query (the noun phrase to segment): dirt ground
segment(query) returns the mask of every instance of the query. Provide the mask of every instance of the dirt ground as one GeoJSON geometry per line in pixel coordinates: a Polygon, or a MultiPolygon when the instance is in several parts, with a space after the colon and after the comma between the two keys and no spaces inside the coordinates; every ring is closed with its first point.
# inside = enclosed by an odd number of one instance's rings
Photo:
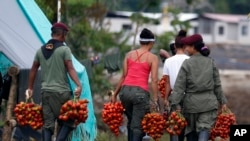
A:
{"type": "Polygon", "coordinates": [[[234,114],[235,113],[238,125],[239,124],[249,124],[250,122],[250,105],[249,101],[250,97],[250,89],[249,85],[250,79],[250,71],[232,70],[221,70],[220,73],[221,77],[221,81],[223,89],[224,92],[228,100],[228,106],[231,110],[234,114]]]}

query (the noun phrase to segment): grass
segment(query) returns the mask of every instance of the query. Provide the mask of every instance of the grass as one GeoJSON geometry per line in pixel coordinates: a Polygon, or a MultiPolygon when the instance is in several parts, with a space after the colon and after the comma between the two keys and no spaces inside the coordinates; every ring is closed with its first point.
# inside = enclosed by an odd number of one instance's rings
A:
{"type": "MultiPolygon", "coordinates": [[[[98,131],[97,137],[96,137],[95,141],[127,141],[127,136],[123,134],[121,134],[117,137],[112,133],[109,131],[98,131]]],[[[159,141],[169,141],[169,134],[165,133],[161,138],[159,141]]],[[[152,138],[150,141],[154,141],[152,138]]]]}

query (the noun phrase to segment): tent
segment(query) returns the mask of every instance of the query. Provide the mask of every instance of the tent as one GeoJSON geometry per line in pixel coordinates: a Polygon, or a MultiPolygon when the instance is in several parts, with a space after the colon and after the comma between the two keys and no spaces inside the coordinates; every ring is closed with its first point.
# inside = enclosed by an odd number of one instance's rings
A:
{"type": "MultiPolygon", "coordinates": [[[[31,68],[34,56],[37,49],[40,48],[44,41],[45,40],[50,37],[49,29],[51,25],[43,13],[33,0],[3,0],[0,6],[0,39],[0,70],[2,75],[6,74],[9,67],[13,65],[17,66],[21,70],[19,76],[19,86],[18,90],[19,96],[19,100],[24,99],[24,92],[27,87],[27,82],[29,70],[31,68]],[[30,18],[35,17],[34,20],[30,18]]],[[[40,84],[39,83],[39,76],[35,83],[35,93],[39,93],[40,84]]],[[[37,96],[33,99],[38,102],[40,98],[37,96]]]]}
{"type": "MultiPolygon", "coordinates": [[[[2,0],[0,7],[0,70],[2,74],[6,74],[9,67],[13,65],[17,66],[21,70],[19,76],[18,94],[19,96],[18,101],[24,100],[24,93],[27,87],[29,69],[31,68],[35,53],[42,45],[50,39],[50,32],[51,24],[47,18],[35,2],[34,0],[2,0]]],[[[83,132],[89,136],[89,141],[95,140],[96,132],[96,121],[93,108],[92,101],[91,92],[89,87],[88,78],[85,67],[80,64],[73,56],[73,64],[81,81],[81,82],[85,89],[82,93],[80,98],[85,98],[90,101],[88,106],[89,116],[85,124],[82,124],[81,127],[85,127],[85,129],[80,131],[82,134],[83,132]]],[[[35,79],[34,94],[34,101],[39,103],[40,99],[40,83],[39,76],[35,79]]],[[[75,87],[71,79],[70,83],[71,87],[75,87]]]]}
{"type": "MultiPolygon", "coordinates": [[[[0,51],[1,55],[0,56],[1,62],[0,69],[2,74],[6,73],[6,69],[11,65],[17,65],[21,69],[27,69],[31,67],[35,52],[42,44],[42,40],[39,36],[38,31],[35,29],[30,20],[27,16],[27,11],[25,11],[24,7],[35,15],[36,15],[36,18],[42,17],[46,18],[42,13],[38,14],[39,11],[35,10],[40,7],[34,4],[35,5],[25,5],[28,3],[24,0],[3,0],[0,6],[0,28],[0,51]],[[3,62],[6,65],[2,65],[3,62]]],[[[49,21],[45,20],[38,20],[39,24],[36,25],[37,28],[41,29],[48,29],[50,25],[49,21]]]]}

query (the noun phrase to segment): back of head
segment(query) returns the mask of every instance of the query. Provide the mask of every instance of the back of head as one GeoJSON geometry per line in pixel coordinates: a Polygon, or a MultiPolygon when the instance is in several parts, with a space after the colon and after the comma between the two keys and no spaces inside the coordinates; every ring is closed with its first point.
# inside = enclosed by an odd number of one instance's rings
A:
{"type": "Polygon", "coordinates": [[[140,39],[139,39],[141,44],[149,44],[150,42],[154,42],[155,40],[154,34],[149,30],[149,29],[145,28],[141,31],[140,35],[140,39]]]}
{"type": "Polygon", "coordinates": [[[187,32],[184,30],[180,30],[178,34],[175,39],[175,44],[176,48],[182,48],[183,46],[183,44],[181,40],[182,38],[186,37],[187,32]]]}
{"type": "Polygon", "coordinates": [[[203,39],[201,35],[199,34],[195,34],[190,36],[189,36],[182,39],[182,43],[185,45],[193,45],[196,50],[200,52],[203,56],[208,56],[210,53],[210,51],[208,47],[204,45],[206,44],[203,41],[203,39]]]}
{"type": "Polygon", "coordinates": [[[69,30],[69,28],[67,27],[68,26],[63,23],[59,22],[56,23],[54,23],[51,28],[52,34],[53,35],[66,34],[69,30]]]}
{"type": "Polygon", "coordinates": [[[170,45],[169,45],[172,55],[175,55],[176,54],[175,43],[170,43],[170,45]]]}

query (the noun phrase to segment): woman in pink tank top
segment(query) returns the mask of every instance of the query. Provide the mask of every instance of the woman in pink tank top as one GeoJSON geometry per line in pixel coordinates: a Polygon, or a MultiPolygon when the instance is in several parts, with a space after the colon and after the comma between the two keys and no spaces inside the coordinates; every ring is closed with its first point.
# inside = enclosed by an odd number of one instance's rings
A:
{"type": "Polygon", "coordinates": [[[151,79],[152,95],[155,106],[156,104],[157,106],[158,96],[157,84],[158,80],[158,57],[150,52],[150,51],[154,44],[155,38],[153,33],[149,29],[144,28],[140,34],[140,48],[132,51],[128,52],[124,60],[123,65],[123,73],[112,96],[112,102],[115,102],[118,94],[123,105],[125,109],[125,113],[127,117],[128,121],[127,129],[128,131],[128,141],[142,141],[142,139],[145,134],[142,130],[141,125],[141,120],[143,119],[144,115],[150,112],[150,97],[148,85],[149,77],[151,74],[151,79]]]}

